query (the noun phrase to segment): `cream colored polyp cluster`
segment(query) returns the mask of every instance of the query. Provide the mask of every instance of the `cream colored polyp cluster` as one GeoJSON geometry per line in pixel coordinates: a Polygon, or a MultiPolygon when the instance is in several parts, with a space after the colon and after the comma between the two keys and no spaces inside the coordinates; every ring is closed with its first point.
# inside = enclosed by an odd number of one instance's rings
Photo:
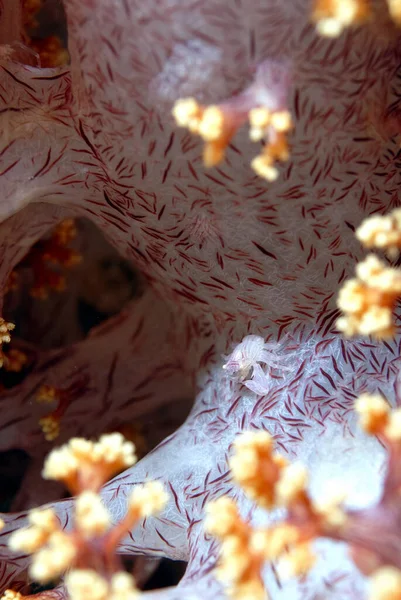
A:
{"type": "MultiPolygon", "coordinates": [[[[156,481],[151,481],[135,487],[129,498],[126,515],[120,522],[112,527],[110,515],[97,492],[107,476],[112,476],[135,461],[133,444],[124,440],[121,434],[103,435],[97,443],[75,437],[67,445],[51,453],[47,459],[44,471],[47,478],[67,482],[78,492],[75,504],[73,529],[68,532],[62,530],[56,515],[52,509],[32,510],[29,515],[29,526],[13,533],[8,543],[12,551],[33,554],[30,569],[31,578],[42,584],[55,580],[69,570],[65,582],[70,600],[135,600],[138,596],[134,578],[118,568],[120,564],[116,554],[116,549],[121,540],[142,518],[149,517],[162,510],[167,502],[168,497],[161,483],[156,481]]],[[[7,590],[2,600],[20,600],[12,590],[7,590]]]]}
{"type": "Polygon", "coordinates": [[[317,29],[320,34],[326,37],[336,37],[340,35],[345,28],[363,21],[369,15],[369,6],[367,0],[317,0],[313,14],[313,18],[316,23],[317,29]]]}
{"type": "Polygon", "coordinates": [[[130,574],[121,572],[112,576],[109,582],[95,571],[92,570],[76,569],[66,575],[65,582],[70,600],[136,600],[140,595],[135,585],[134,579],[130,574]]]}
{"type": "Polygon", "coordinates": [[[2,350],[2,345],[5,343],[9,343],[11,340],[10,332],[15,328],[15,324],[7,322],[2,318],[0,316],[0,369],[4,363],[4,356],[2,350]]]}
{"type": "MultiPolygon", "coordinates": [[[[393,472],[389,469],[384,487],[388,490],[386,500],[387,506],[394,506],[397,512],[399,501],[399,483],[398,468],[401,437],[401,408],[392,410],[385,398],[378,394],[362,394],[355,403],[355,409],[358,415],[361,426],[367,433],[378,436],[385,444],[389,452],[393,457],[389,462],[395,466],[393,472]],[[395,495],[391,499],[390,495],[395,495]]],[[[376,570],[371,577],[371,582],[368,600],[401,600],[401,571],[393,566],[383,566],[376,570]]]]}
{"type": "Polygon", "coordinates": [[[134,444],[125,440],[119,432],[100,436],[98,443],[79,438],[74,438],[66,445],[53,451],[46,460],[42,474],[45,479],[54,479],[63,481],[70,490],[75,491],[80,487],[97,491],[103,483],[116,473],[133,465],[136,461],[134,444]]]}
{"type": "Polygon", "coordinates": [[[401,572],[394,567],[382,567],[375,572],[371,579],[370,593],[369,594],[368,600],[401,600],[401,572]]]}
{"type": "Polygon", "coordinates": [[[401,441],[401,408],[391,410],[389,405],[383,397],[379,395],[362,394],[355,403],[355,409],[359,417],[362,428],[367,432],[374,435],[381,435],[391,442],[397,442],[401,441]]]}
{"type": "Polygon", "coordinates": [[[366,219],[356,231],[356,238],[367,248],[375,248],[385,250],[391,257],[396,258],[401,247],[401,209],[396,209],[388,215],[382,216],[374,216],[366,219]]]}
{"type": "Polygon", "coordinates": [[[38,582],[45,583],[60,576],[70,566],[76,555],[76,549],[74,544],[67,534],[60,530],[59,523],[54,511],[50,509],[36,510],[31,511],[28,518],[30,523],[29,527],[18,530],[11,535],[9,542],[10,549],[16,552],[20,551],[34,555],[30,568],[30,574],[33,579],[38,582]]]}
{"type": "Polygon", "coordinates": [[[285,506],[289,515],[286,521],[267,529],[255,529],[241,517],[235,501],[225,496],[207,505],[206,529],[221,540],[221,551],[218,576],[229,585],[231,594],[235,598],[264,599],[266,595],[261,574],[261,570],[265,562],[274,560],[281,577],[306,574],[314,564],[315,558],[311,546],[311,540],[327,531],[344,527],[346,516],[340,505],[345,496],[337,493],[317,504],[311,501],[306,490],[308,480],[306,470],[300,464],[288,465],[286,460],[273,452],[273,440],[266,431],[242,433],[234,442],[234,453],[229,462],[233,479],[259,507],[285,506]]]}
{"type": "MultiPolygon", "coordinates": [[[[229,101],[220,105],[202,106],[193,97],[177,100],[173,109],[173,115],[178,126],[187,128],[192,133],[199,135],[206,143],[204,150],[204,162],[207,167],[216,166],[224,157],[225,149],[235,133],[245,122],[243,110],[239,110],[234,103],[229,101]]],[[[292,127],[292,121],[290,113],[286,110],[272,111],[262,106],[255,106],[248,111],[250,126],[250,139],[255,142],[265,140],[265,144],[261,154],[251,161],[252,168],[258,175],[269,181],[275,181],[278,176],[278,170],[274,165],[276,161],[286,161],[289,157],[289,150],[286,136],[292,127]]]]}
{"type": "Polygon", "coordinates": [[[229,465],[234,481],[240,485],[248,496],[262,507],[271,508],[275,502],[275,487],[280,477],[281,471],[286,465],[285,459],[279,455],[273,455],[273,441],[270,435],[266,432],[257,432],[255,433],[247,432],[235,439],[234,446],[234,454],[229,461],[229,465]]]}
{"type": "MultiPolygon", "coordinates": [[[[337,328],[347,336],[360,335],[372,335],[378,338],[391,337],[394,333],[394,328],[392,316],[395,304],[401,293],[401,270],[389,267],[382,261],[372,254],[356,266],[357,278],[346,281],[339,293],[337,305],[344,314],[337,322],[337,328]]],[[[401,246],[401,211],[398,209],[386,216],[376,216],[366,219],[358,229],[356,233],[357,238],[368,248],[375,248],[386,251],[393,257],[397,255],[401,246]]]]}
{"type": "Polygon", "coordinates": [[[394,332],[392,320],[392,314],[395,302],[401,293],[401,271],[388,267],[374,255],[369,255],[364,262],[358,264],[356,270],[357,279],[348,280],[340,291],[337,304],[340,309],[346,315],[337,321],[337,328],[349,337],[358,334],[365,335],[373,335],[380,338],[391,337],[394,332]]]}
{"type": "MultiPolygon", "coordinates": [[[[313,13],[313,19],[316,24],[317,30],[322,36],[329,37],[338,37],[347,27],[360,24],[364,22],[370,17],[374,18],[372,11],[372,3],[367,0],[316,0],[315,7],[313,13]]],[[[390,16],[396,25],[401,25],[401,0],[387,0],[387,5],[390,16]]]]}

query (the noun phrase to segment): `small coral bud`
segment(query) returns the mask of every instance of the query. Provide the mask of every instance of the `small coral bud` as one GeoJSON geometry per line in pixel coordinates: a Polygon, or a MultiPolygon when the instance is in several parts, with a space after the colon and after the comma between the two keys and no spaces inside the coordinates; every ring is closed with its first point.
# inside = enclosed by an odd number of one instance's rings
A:
{"type": "Polygon", "coordinates": [[[39,528],[44,532],[51,533],[55,531],[58,527],[58,520],[54,510],[49,508],[50,509],[32,509],[30,512],[28,517],[30,524],[39,528]]]}
{"type": "Polygon", "coordinates": [[[22,600],[23,598],[22,594],[19,592],[15,591],[11,589],[7,589],[1,597],[1,600],[22,600]]]}
{"type": "Polygon", "coordinates": [[[241,434],[235,439],[234,443],[234,447],[237,451],[241,451],[247,449],[255,449],[265,452],[270,452],[273,448],[273,440],[271,436],[268,432],[264,431],[260,431],[254,432],[249,431],[241,434]]]}
{"type": "Polygon", "coordinates": [[[18,281],[19,279],[18,274],[14,269],[10,274],[5,285],[5,289],[4,292],[5,294],[11,291],[14,291],[18,289],[18,281]]]}
{"type": "Polygon", "coordinates": [[[253,109],[249,112],[250,130],[250,139],[255,142],[263,139],[266,134],[266,129],[270,123],[271,115],[270,111],[266,108],[262,107],[258,107],[253,109]]]}
{"type": "Polygon", "coordinates": [[[374,255],[369,255],[364,261],[358,264],[356,270],[359,279],[353,279],[345,283],[339,294],[338,301],[338,306],[346,315],[339,319],[336,324],[338,329],[349,336],[357,334],[368,335],[373,335],[378,338],[390,337],[394,331],[392,320],[392,312],[397,298],[401,293],[401,271],[388,267],[374,255]]]}
{"type": "Polygon", "coordinates": [[[105,532],[110,527],[110,516],[101,499],[95,492],[87,491],[79,495],[76,501],[75,508],[75,523],[80,532],[86,537],[91,537],[99,535],[105,532]]]}
{"type": "Polygon", "coordinates": [[[385,292],[397,294],[401,293],[401,273],[398,269],[389,268],[373,254],[369,254],[363,262],[359,263],[356,268],[356,273],[359,279],[370,287],[385,292]]]}
{"type": "Polygon", "coordinates": [[[286,547],[291,546],[297,543],[299,539],[299,530],[294,526],[283,523],[273,528],[270,532],[267,550],[268,554],[267,555],[270,560],[273,560],[279,557],[286,548],[286,547]]]}
{"type": "Polygon", "coordinates": [[[15,328],[15,324],[8,322],[7,322],[2,318],[0,318],[0,343],[9,343],[11,340],[10,332],[15,328]]]}
{"type": "Polygon", "coordinates": [[[346,493],[337,482],[329,482],[324,490],[325,495],[320,497],[318,501],[313,504],[314,511],[321,517],[323,518],[324,524],[337,529],[345,525],[347,518],[345,511],[342,509],[341,504],[346,500],[346,493]]]}
{"type": "Polygon", "coordinates": [[[203,154],[203,158],[205,166],[209,168],[215,166],[223,160],[224,156],[224,147],[221,143],[217,142],[210,142],[205,145],[203,154]]]}
{"type": "Polygon", "coordinates": [[[272,165],[272,160],[262,154],[253,159],[251,162],[251,167],[255,172],[258,175],[262,178],[270,182],[274,182],[278,177],[279,173],[277,168],[272,165]]]}
{"type": "Polygon", "coordinates": [[[400,0],[387,0],[388,7],[389,9],[390,15],[395,23],[397,24],[395,25],[401,26],[401,4],[400,0]]]}
{"type": "Polygon", "coordinates": [[[250,539],[250,548],[253,553],[261,555],[266,560],[271,560],[271,544],[272,530],[257,529],[252,531],[250,539]]]}
{"type": "Polygon", "coordinates": [[[382,337],[384,338],[393,336],[394,328],[392,322],[392,312],[390,308],[385,307],[373,306],[368,309],[360,320],[358,333],[362,335],[372,335],[378,338],[382,337]]]}
{"type": "Polygon", "coordinates": [[[17,349],[9,349],[7,354],[3,354],[3,361],[4,367],[8,372],[12,372],[16,373],[20,372],[25,365],[28,361],[28,358],[26,354],[22,352],[17,349]]]}
{"type": "Polygon", "coordinates": [[[234,500],[228,497],[224,496],[207,504],[206,509],[205,529],[211,534],[217,537],[222,538],[230,535],[237,530],[240,519],[238,508],[234,500]]]}
{"type": "Polygon", "coordinates": [[[221,547],[221,553],[222,559],[218,569],[218,575],[221,580],[226,581],[231,581],[240,579],[244,573],[250,566],[252,561],[252,557],[246,544],[241,537],[233,535],[223,539],[221,547]]]}
{"type": "Polygon", "coordinates": [[[370,217],[364,221],[356,231],[356,237],[366,248],[375,248],[387,250],[391,256],[395,258],[398,254],[398,251],[401,247],[401,209],[397,209],[388,215],[384,216],[376,216],[370,217]]]}
{"type": "Polygon", "coordinates": [[[70,219],[66,219],[59,223],[59,225],[53,230],[52,236],[60,245],[65,246],[75,238],[77,234],[77,230],[74,218],[73,220],[71,217],[70,219]]]}
{"type": "Polygon", "coordinates": [[[82,438],[74,438],[66,445],[52,451],[46,459],[42,474],[45,479],[51,479],[63,481],[70,490],[75,492],[84,489],[91,489],[95,491],[105,482],[120,471],[133,465],[136,459],[134,452],[135,448],[133,443],[125,440],[121,433],[112,433],[101,436],[98,442],[94,443],[82,438]]]}
{"type": "Polygon", "coordinates": [[[51,403],[59,399],[60,394],[58,389],[53,386],[47,385],[42,385],[37,392],[35,398],[38,403],[51,403]]]}
{"type": "Polygon", "coordinates": [[[20,552],[20,551],[31,554],[40,549],[46,542],[48,538],[39,528],[22,528],[12,533],[9,540],[8,545],[11,550],[15,552],[20,552]]]}
{"type": "Polygon", "coordinates": [[[340,20],[333,18],[325,18],[317,22],[316,28],[319,34],[324,37],[331,38],[335,38],[339,36],[343,32],[344,28],[344,24],[340,20]]]}
{"type": "Polygon", "coordinates": [[[388,439],[392,441],[401,441],[401,409],[394,409],[390,415],[389,422],[385,430],[385,434],[388,439]]]}
{"type": "Polygon", "coordinates": [[[263,582],[257,579],[251,579],[253,580],[246,581],[237,585],[235,589],[231,595],[235,600],[269,600],[263,582]]]}
{"type": "Polygon", "coordinates": [[[284,464],[281,458],[272,455],[273,444],[271,436],[267,432],[261,431],[256,432],[246,432],[238,436],[234,443],[235,454],[229,459],[229,464],[234,481],[240,485],[248,496],[255,501],[262,507],[272,507],[275,501],[275,487],[280,475],[280,471],[284,464]]]}
{"type": "Polygon", "coordinates": [[[47,441],[53,441],[59,436],[60,432],[60,421],[55,415],[49,415],[44,417],[39,420],[39,424],[43,432],[44,436],[47,441]]]}
{"type": "Polygon", "coordinates": [[[7,360],[3,353],[1,348],[3,343],[9,343],[11,340],[10,332],[16,327],[13,323],[7,322],[2,318],[0,316],[0,369],[6,360],[7,360]]]}
{"type": "Polygon", "coordinates": [[[366,289],[357,279],[352,279],[345,282],[339,293],[337,304],[339,309],[345,312],[353,314],[354,313],[358,313],[364,310],[367,305],[366,294],[366,289]]]}
{"type": "Polygon", "coordinates": [[[183,99],[179,99],[175,104],[172,113],[178,126],[189,128],[192,133],[197,133],[198,131],[202,110],[197,101],[193,98],[187,98],[183,99]]]}
{"type": "Polygon", "coordinates": [[[222,136],[224,127],[224,115],[221,109],[217,106],[212,105],[205,109],[199,125],[199,134],[204,140],[209,142],[216,141],[222,136]]]}
{"type": "Polygon", "coordinates": [[[276,489],[276,498],[279,503],[285,506],[289,506],[299,498],[305,490],[308,482],[308,476],[306,468],[300,464],[291,464],[282,470],[279,481],[277,482],[276,489]]]}
{"type": "Polygon", "coordinates": [[[289,111],[277,111],[272,114],[271,119],[271,124],[274,129],[278,132],[283,133],[288,132],[292,127],[292,119],[291,115],[289,111]]]}
{"type": "Polygon", "coordinates": [[[322,35],[328,37],[338,37],[346,27],[353,25],[365,19],[369,12],[368,4],[366,0],[317,0],[313,16],[316,23],[317,31],[322,35]]]}
{"type": "Polygon", "coordinates": [[[9,541],[9,547],[14,551],[23,551],[31,554],[41,548],[47,541],[50,535],[58,529],[58,521],[56,515],[52,509],[33,509],[29,514],[28,518],[31,526],[17,530],[11,534],[9,541]]]}
{"type": "Polygon", "coordinates": [[[107,581],[95,571],[88,569],[74,569],[65,576],[65,584],[70,600],[107,600],[109,596],[109,587],[107,581]]]}
{"type": "Polygon", "coordinates": [[[301,576],[309,572],[316,562],[316,557],[311,548],[309,543],[308,542],[297,545],[279,559],[277,567],[279,575],[285,580],[294,576],[301,576]]]}
{"type": "Polygon", "coordinates": [[[30,291],[30,295],[34,298],[43,300],[47,299],[49,295],[47,289],[43,286],[39,285],[34,285],[31,289],[30,291]]]}
{"type": "Polygon", "coordinates": [[[72,479],[75,478],[79,463],[77,459],[67,446],[64,446],[60,448],[53,450],[46,459],[42,473],[43,478],[46,479],[63,481],[67,483],[72,479]]]}
{"type": "Polygon", "coordinates": [[[118,572],[112,576],[111,583],[111,595],[110,600],[136,600],[140,595],[136,587],[134,578],[128,573],[122,572],[118,572]]]}
{"type": "Polygon", "coordinates": [[[103,435],[99,438],[99,442],[94,447],[94,458],[96,461],[101,460],[114,465],[116,465],[112,467],[119,470],[133,465],[136,459],[134,454],[135,448],[133,443],[125,440],[121,433],[112,433],[103,435]]]}
{"type": "Polygon", "coordinates": [[[70,568],[76,555],[76,548],[74,544],[65,533],[59,531],[51,535],[46,546],[34,554],[29,572],[32,578],[39,583],[46,583],[58,577],[69,568],[70,568]]]}
{"type": "Polygon", "coordinates": [[[382,567],[375,572],[371,578],[371,583],[369,596],[369,600],[400,600],[401,596],[401,571],[393,567],[382,567]]]}
{"type": "Polygon", "coordinates": [[[355,401],[355,410],[359,416],[361,427],[367,432],[374,435],[383,431],[384,427],[389,423],[390,407],[382,396],[378,395],[363,394],[355,401]]]}
{"type": "Polygon", "coordinates": [[[144,484],[136,486],[129,499],[129,512],[134,514],[141,518],[153,515],[161,511],[167,503],[169,498],[162,484],[157,481],[152,481],[144,484]]]}

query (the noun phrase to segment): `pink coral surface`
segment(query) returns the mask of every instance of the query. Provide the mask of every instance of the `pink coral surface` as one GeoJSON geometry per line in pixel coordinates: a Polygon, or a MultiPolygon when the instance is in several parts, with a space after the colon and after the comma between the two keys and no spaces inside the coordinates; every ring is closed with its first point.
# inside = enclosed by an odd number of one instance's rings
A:
{"type": "MultiPolygon", "coordinates": [[[[150,410],[183,398],[194,404],[186,423],[135,466],[108,483],[103,494],[116,520],[124,514],[127,493],[134,484],[150,478],[164,481],[172,497],[167,510],[130,534],[121,550],[126,554],[143,553],[188,561],[188,569],[178,589],[149,593],[149,598],[223,598],[223,591],[212,575],[219,546],[203,531],[204,503],[232,490],[226,461],[230,445],[238,431],[263,428],[272,433],[281,452],[310,466],[312,493],[318,495],[327,481],[337,481],[349,491],[350,506],[368,506],[379,497],[384,452],[378,442],[358,432],[352,403],[362,391],[381,391],[397,402],[400,342],[343,341],[335,330],[337,290],[363,253],[353,233],[364,217],[399,206],[400,54],[398,33],[384,17],[333,40],[320,39],[310,21],[310,3],[305,0],[65,0],[71,59],[69,68],[42,69],[21,63],[12,52],[3,52],[0,61],[0,289],[5,290],[9,274],[36,241],[65,217],[89,217],[125,259],[132,262],[148,283],[145,293],[84,340],[57,350],[37,350],[33,369],[19,385],[0,394],[0,449],[22,448],[34,459],[23,486],[25,508],[60,497],[40,482],[40,466],[52,444],[45,443],[37,423],[41,410],[33,398],[43,383],[65,389],[85,378],[85,392],[70,404],[57,445],[75,435],[96,436],[118,421],[131,421],[150,410]],[[248,165],[257,152],[242,131],[231,141],[223,163],[210,171],[202,167],[202,143],[174,124],[170,111],[176,99],[192,95],[204,104],[220,102],[248,88],[259,66],[278,63],[289,73],[288,106],[294,119],[290,160],[279,167],[279,180],[270,184],[255,175],[248,165]],[[250,333],[268,340],[272,360],[250,372],[246,382],[222,368],[231,352],[250,333]]],[[[338,599],[363,597],[365,583],[341,543],[319,541],[320,563],[303,581],[281,582],[272,568],[266,568],[266,584],[273,598],[338,599]]],[[[2,590],[25,582],[26,557],[13,555],[7,548],[7,534],[24,523],[25,513],[5,514],[6,527],[0,535],[0,581],[2,590]]],[[[0,1],[1,41],[8,45],[18,38],[15,0],[0,1]]],[[[266,518],[243,500],[243,511],[256,521],[266,518]]],[[[70,503],[55,504],[67,524],[70,503]]]]}

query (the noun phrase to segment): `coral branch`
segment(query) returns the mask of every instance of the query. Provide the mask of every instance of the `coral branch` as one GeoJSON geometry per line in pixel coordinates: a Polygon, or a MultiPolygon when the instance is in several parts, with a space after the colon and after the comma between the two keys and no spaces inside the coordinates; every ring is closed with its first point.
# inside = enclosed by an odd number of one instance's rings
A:
{"type": "Polygon", "coordinates": [[[206,142],[204,150],[204,162],[207,167],[215,166],[223,159],[226,148],[235,134],[249,119],[250,125],[250,139],[255,142],[263,141],[264,145],[261,154],[252,160],[251,165],[255,172],[268,181],[276,180],[279,173],[275,165],[275,161],[287,161],[289,157],[289,150],[286,136],[292,127],[292,118],[286,106],[289,83],[288,65],[276,63],[266,63],[258,69],[254,82],[239,95],[217,105],[202,106],[193,98],[180,99],[176,103],[172,112],[178,126],[188,128],[191,132],[197,134],[206,142]]]}
{"type": "MultiPolygon", "coordinates": [[[[364,395],[357,400],[356,409],[361,419],[361,425],[367,432],[379,436],[389,453],[388,466],[382,496],[377,505],[366,509],[348,510],[342,506],[346,496],[339,488],[321,501],[313,501],[307,490],[307,472],[301,465],[289,465],[283,457],[273,454],[273,441],[267,432],[248,432],[241,435],[234,444],[234,454],[228,461],[233,479],[256,504],[262,508],[285,507],[288,512],[284,522],[267,529],[252,529],[251,525],[243,521],[234,501],[228,498],[222,498],[208,505],[206,525],[207,529],[222,541],[220,577],[230,583],[235,597],[242,597],[243,586],[257,586],[256,598],[262,597],[263,587],[261,569],[265,561],[278,560],[278,570],[283,577],[302,575],[313,567],[315,560],[310,543],[320,537],[343,541],[349,544],[352,557],[359,568],[365,573],[370,573],[383,566],[391,570],[378,571],[373,588],[386,578],[388,589],[399,589],[399,575],[393,575],[401,566],[401,537],[399,526],[401,519],[401,507],[398,499],[401,480],[399,461],[401,454],[401,409],[391,410],[383,397],[364,395]]],[[[383,600],[391,597],[383,594],[383,600]]]]}
{"type": "MultiPolygon", "coordinates": [[[[30,570],[31,577],[36,581],[44,584],[57,579],[68,570],[64,584],[71,600],[95,600],[118,599],[134,600],[138,594],[133,577],[122,570],[122,564],[116,553],[117,545],[131,527],[137,524],[139,519],[150,516],[164,509],[168,496],[159,482],[149,482],[135,488],[128,501],[128,511],[126,517],[114,527],[111,527],[111,517],[97,492],[104,481],[123,468],[133,464],[135,458],[133,445],[125,441],[120,434],[103,435],[96,444],[83,439],[72,440],[69,445],[52,452],[47,459],[44,470],[44,476],[66,482],[70,490],[79,492],[74,509],[74,525],[71,531],[64,532],[53,509],[35,509],[29,512],[29,526],[12,533],[8,546],[15,552],[21,551],[33,555],[30,570]]],[[[2,600],[19,599],[17,593],[7,589],[2,600]]]]}

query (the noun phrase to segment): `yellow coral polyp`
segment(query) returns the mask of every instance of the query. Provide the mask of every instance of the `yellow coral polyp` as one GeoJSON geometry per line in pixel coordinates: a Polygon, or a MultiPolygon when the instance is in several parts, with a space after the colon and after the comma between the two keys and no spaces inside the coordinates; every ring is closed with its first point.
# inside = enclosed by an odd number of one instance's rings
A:
{"type": "Polygon", "coordinates": [[[309,542],[305,542],[296,545],[295,547],[290,549],[287,553],[280,557],[277,567],[279,575],[284,579],[288,579],[295,576],[302,576],[309,572],[315,564],[316,560],[316,556],[313,551],[309,542]]]}
{"type": "Polygon", "coordinates": [[[401,409],[397,408],[392,410],[384,398],[377,394],[373,395],[367,394],[363,394],[357,400],[355,404],[355,409],[359,417],[361,426],[367,433],[374,435],[380,435],[390,442],[401,442],[401,409]]]}
{"type": "Polygon", "coordinates": [[[382,216],[375,215],[364,220],[360,226],[356,231],[356,238],[367,248],[375,248],[387,251],[392,258],[396,258],[401,247],[401,209],[396,209],[388,215],[382,216]]]}
{"type": "Polygon", "coordinates": [[[65,580],[68,593],[70,600],[136,600],[139,596],[133,577],[127,573],[123,572],[115,573],[111,578],[110,582],[95,571],[90,569],[74,569],[68,573],[65,580]]]}
{"type": "MultiPolygon", "coordinates": [[[[29,526],[11,533],[8,545],[12,551],[33,554],[29,572],[34,581],[45,584],[58,578],[67,572],[65,582],[70,600],[136,600],[138,593],[134,579],[130,574],[118,570],[120,562],[115,554],[117,546],[139,519],[154,515],[166,505],[168,497],[162,484],[157,481],[150,481],[134,488],[129,499],[127,515],[113,527],[109,513],[98,493],[84,486],[93,482],[86,478],[88,465],[100,471],[100,476],[97,480],[97,488],[103,480],[105,464],[113,474],[122,467],[129,466],[134,462],[133,445],[125,440],[121,434],[109,434],[101,437],[96,443],[78,437],[62,448],[51,453],[45,468],[45,474],[50,478],[65,481],[70,475],[81,484],[74,489],[79,491],[75,504],[73,529],[69,531],[63,530],[53,509],[32,509],[28,516],[29,526]],[[102,573],[83,567],[95,565],[102,573]]],[[[6,593],[5,600],[23,600],[10,589],[6,593]]]]}
{"type": "Polygon", "coordinates": [[[222,137],[224,130],[224,112],[217,106],[209,106],[204,111],[199,124],[199,134],[204,140],[209,142],[218,140],[222,137]]]}
{"type": "Polygon", "coordinates": [[[346,313],[336,323],[338,329],[347,336],[360,335],[373,335],[378,338],[384,338],[391,337],[394,332],[394,326],[392,320],[392,314],[396,300],[401,294],[401,271],[387,266],[374,255],[369,255],[363,262],[358,264],[356,270],[358,278],[347,281],[339,293],[337,304],[339,309],[346,313]]]}
{"type": "Polygon", "coordinates": [[[38,403],[51,403],[59,399],[60,395],[59,390],[53,386],[47,385],[42,385],[37,392],[35,398],[38,403]]]}
{"type": "Polygon", "coordinates": [[[39,425],[43,432],[46,441],[54,441],[60,434],[60,421],[55,415],[49,415],[39,419],[39,425]]]}
{"type": "Polygon", "coordinates": [[[273,166],[273,162],[271,158],[262,154],[254,158],[251,163],[251,167],[255,172],[259,176],[264,179],[270,182],[274,182],[278,177],[279,173],[277,168],[273,166]]]}
{"type": "Polygon", "coordinates": [[[248,496],[262,507],[270,508],[274,505],[276,484],[280,477],[281,470],[285,464],[283,458],[272,453],[273,449],[273,442],[271,436],[266,432],[246,432],[238,437],[234,444],[234,453],[229,461],[229,465],[234,481],[240,485],[248,496]]]}
{"type": "Polygon", "coordinates": [[[6,589],[2,596],[0,600],[23,600],[23,595],[19,592],[15,591],[11,589],[6,589]]]}
{"type": "Polygon", "coordinates": [[[207,531],[220,539],[221,543],[221,549],[220,560],[216,572],[217,577],[230,586],[230,596],[239,600],[245,598],[254,599],[265,598],[264,587],[260,572],[265,556],[265,549],[266,539],[261,532],[254,532],[251,527],[242,520],[236,504],[231,498],[223,497],[208,504],[206,509],[207,515],[205,526],[207,531]]]}
{"type": "Polygon", "coordinates": [[[336,37],[340,35],[345,28],[362,22],[367,18],[370,13],[370,8],[367,0],[317,0],[313,13],[313,20],[315,21],[318,33],[326,37],[336,37]]]}
{"type": "Polygon", "coordinates": [[[201,116],[203,111],[201,107],[194,98],[185,98],[177,101],[174,106],[172,113],[178,126],[188,128],[193,133],[198,133],[201,116]]]}
{"type": "Polygon", "coordinates": [[[2,318],[0,318],[0,344],[5,343],[9,343],[11,340],[10,332],[15,328],[15,324],[8,322],[7,322],[2,318]]]}
{"type": "Polygon", "coordinates": [[[371,577],[371,583],[369,593],[368,600],[399,600],[401,597],[401,571],[395,567],[385,566],[377,570],[371,577]]]}
{"type": "Polygon", "coordinates": [[[388,404],[382,396],[377,394],[373,395],[369,394],[362,394],[355,403],[355,410],[359,417],[361,426],[366,432],[374,435],[383,431],[384,427],[389,423],[390,409],[388,404]]]}
{"type": "Polygon", "coordinates": [[[207,517],[205,523],[206,530],[221,541],[221,549],[218,576],[228,584],[231,597],[244,599],[244,590],[252,590],[256,598],[266,597],[261,572],[265,561],[275,561],[279,575],[285,577],[305,575],[314,565],[316,560],[311,544],[317,536],[337,535],[348,522],[348,515],[342,507],[345,496],[344,492],[336,487],[334,494],[329,494],[319,503],[312,501],[307,491],[308,476],[304,467],[297,464],[289,465],[285,458],[273,453],[273,439],[266,431],[244,432],[233,442],[234,454],[228,461],[233,479],[259,507],[284,506],[287,510],[287,517],[285,521],[266,529],[254,529],[251,524],[242,519],[236,501],[224,496],[210,503],[206,508],[207,517]]]}
{"type": "Polygon", "coordinates": [[[157,481],[152,481],[141,485],[137,485],[134,489],[129,499],[128,510],[135,518],[144,518],[161,511],[165,506],[168,500],[168,496],[164,489],[163,485],[157,481]]]}
{"type": "Polygon", "coordinates": [[[16,372],[14,373],[20,372],[27,363],[28,359],[27,355],[23,352],[15,348],[8,350],[7,354],[3,356],[4,364],[5,369],[9,372],[16,372]]]}
{"type": "Polygon", "coordinates": [[[271,112],[267,108],[261,107],[257,107],[252,109],[249,113],[250,131],[250,139],[255,142],[262,140],[265,136],[266,130],[271,120],[271,112]]]}
{"type": "Polygon", "coordinates": [[[72,438],[68,444],[52,451],[46,459],[42,475],[46,479],[62,481],[71,492],[78,492],[84,489],[96,491],[110,478],[125,468],[132,466],[136,461],[134,445],[130,442],[126,441],[120,433],[102,435],[96,443],[80,438],[72,438]]]}
{"type": "Polygon", "coordinates": [[[101,499],[96,493],[89,491],[83,491],[77,498],[75,508],[75,524],[85,537],[92,537],[103,534],[109,527],[111,522],[110,516],[101,499]]]}
{"type": "Polygon", "coordinates": [[[57,578],[70,568],[76,556],[77,550],[73,540],[65,533],[61,531],[56,531],[50,536],[46,545],[35,553],[33,557],[29,572],[32,578],[39,583],[46,583],[57,578]]]}
{"type": "Polygon", "coordinates": [[[299,464],[293,464],[284,468],[281,473],[275,489],[275,495],[278,503],[288,507],[290,505],[295,501],[304,493],[308,482],[308,474],[305,467],[299,464]]]}
{"type": "Polygon", "coordinates": [[[2,349],[2,345],[11,341],[11,337],[10,332],[15,328],[14,324],[10,322],[6,322],[3,318],[0,317],[0,369],[4,364],[6,362],[6,358],[4,354],[2,349]]]}
{"type": "Polygon", "coordinates": [[[389,12],[392,18],[396,25],[401,26],[401,1],[399,0],[387,0],[389,12]]]}

